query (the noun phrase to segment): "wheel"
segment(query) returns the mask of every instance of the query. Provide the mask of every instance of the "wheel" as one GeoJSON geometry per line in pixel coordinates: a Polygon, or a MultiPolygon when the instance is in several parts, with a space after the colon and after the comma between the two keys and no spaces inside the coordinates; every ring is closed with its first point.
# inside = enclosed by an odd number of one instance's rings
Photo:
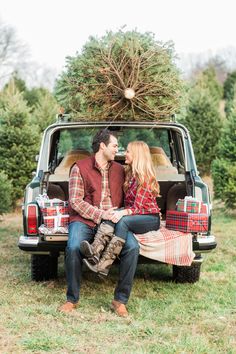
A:
{"type": "Polygon", "coordinates": [[[190,266],[179,266],[173,265],[173,280],[178,283],[194,283],[198,281],[200,277],[200,273],[201,265],[200,263],[197,263],[190,266]]]}
{"type": "Polygon", "coordinates": [[[57,278],[58,262],[58,257],[56,256],[44,255],[32,255],[31,258],[31,276],[32,280],[37,281],[44,281],[57,278]]]}

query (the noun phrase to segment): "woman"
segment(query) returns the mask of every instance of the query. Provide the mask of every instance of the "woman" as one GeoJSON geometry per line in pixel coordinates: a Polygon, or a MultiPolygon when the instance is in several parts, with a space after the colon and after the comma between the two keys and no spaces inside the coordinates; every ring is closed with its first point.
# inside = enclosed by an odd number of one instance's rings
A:
{"type": "Polygon", "coordinates": [[[126,172],[124,187],[125,197],[124,202],[125,208],[114,211],[111,221],[105,221],[101,223],[95,236],[94,242],[90,245],[87,241],[83,241],[81,245],[81,251],[88,259],[83,260],[89,269],[100,274],[107,275],[112,264],[116,258],[120,253],[130,231],[134,233],[142,234],[149,231],[158,230],[160,226],[160,210],[155,199],[159,196],[159,185],[156,179],[150,152],[148,145],[142,141],[135,141],[129,143],[125,154],[126,172]]]}

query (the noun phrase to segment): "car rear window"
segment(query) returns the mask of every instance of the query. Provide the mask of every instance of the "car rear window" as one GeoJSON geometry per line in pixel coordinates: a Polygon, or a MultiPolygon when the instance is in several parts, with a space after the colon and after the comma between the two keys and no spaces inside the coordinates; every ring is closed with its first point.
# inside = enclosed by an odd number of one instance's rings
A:
{"type": "MultiPolygon", "coordinates": [[[[162,129],[154,128],[144,128],[136,127],[138,128],[122,127],[111,127],[118,139],[119,147],[119,155],[123,155],[129,142],[136,140],[141,140],[147,143],[151,148],[156,146],[161,147],[169,158],[171,157],[170,146],[169,130],[161,128],[162,129]]],[[[57,146],[57,159],[63,158],[67,152],[75,150],[84,150],[92,153],[91,145],[93,137],[100,128],[92,128],[88,128],[65,129],[61,130],[59,136],[57,146]]]]}

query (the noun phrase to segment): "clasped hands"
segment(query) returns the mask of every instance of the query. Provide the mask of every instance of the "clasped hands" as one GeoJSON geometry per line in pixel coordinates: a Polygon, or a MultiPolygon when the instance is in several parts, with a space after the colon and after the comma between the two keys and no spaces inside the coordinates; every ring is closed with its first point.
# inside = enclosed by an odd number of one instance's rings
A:
{"type": "Polygon", "coordinates": [[[103,217],[101,217],[105,220],[109,220],[113,222],[114,223],[118,223],[121,218],[125,215],[127,215],[125,209],[121,210],[115,210],[118,208],[114,207],[107,210],[103,213],[103,217]]]}

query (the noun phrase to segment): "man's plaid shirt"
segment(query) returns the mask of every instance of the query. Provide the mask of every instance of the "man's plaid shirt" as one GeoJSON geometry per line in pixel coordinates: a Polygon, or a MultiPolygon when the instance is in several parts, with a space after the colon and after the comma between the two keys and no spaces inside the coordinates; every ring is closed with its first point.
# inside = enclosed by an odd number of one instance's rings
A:
{"type": "Polygon", "coordinates": [[[130,209],[133,215],[134,214],[158,214],[160,211],[156,201],[156,197],[152,193],[148,184],[144,184],[143,186],[138,189],[138,186],[135,178],[133,177],[130,181],[128,190],[127,190],[124,203],[126,209],[130,209]]]}
{"type": "Polygon", "coordinates": [[[112,207],[112,203],[110,194],[110,190],[108,182],[108,173],[110,165],[107,165],[106,169],[102,169],[96,161],[95,163],[96,167],[98,168],[102,176],[102,193],[100,205],[100,208],[98,208],[85,201],[84,200],[85,193],[83,180],[78,166],[75,164],[71,171],[69,182],[69,201],[72,208],[84,218],[94,221],[94,223],[98,224],[101,222],[103,211],[108,209],[112,207]]]}

